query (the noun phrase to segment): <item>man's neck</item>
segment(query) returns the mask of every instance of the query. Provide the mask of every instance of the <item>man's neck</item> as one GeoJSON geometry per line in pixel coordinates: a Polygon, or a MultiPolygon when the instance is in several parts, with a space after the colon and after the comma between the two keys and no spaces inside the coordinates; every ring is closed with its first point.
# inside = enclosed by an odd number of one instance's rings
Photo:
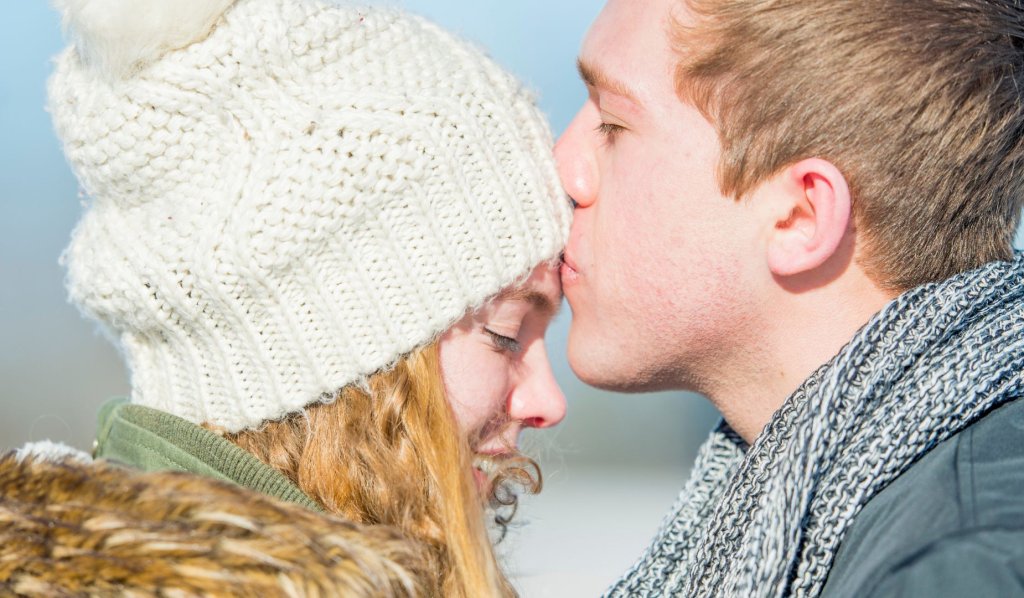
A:
{"type": "Polygon", "coordinates": [[[848,278],[823,288],[797,294],[782,293],[766,305],[772,305],[772,313],[766,315],[763,335],[754,341],[749,349],[743,351],[728,372],[721,372],[719,379],[725,381],[719,388],[709,389],[708,396],[734,430],[749,443],[753,442],[774,414],[794,391],[819,367],[834,357],[877,312],[895,297],[895,293],[879,289],[862,274],[855,273],[848,278]]]}

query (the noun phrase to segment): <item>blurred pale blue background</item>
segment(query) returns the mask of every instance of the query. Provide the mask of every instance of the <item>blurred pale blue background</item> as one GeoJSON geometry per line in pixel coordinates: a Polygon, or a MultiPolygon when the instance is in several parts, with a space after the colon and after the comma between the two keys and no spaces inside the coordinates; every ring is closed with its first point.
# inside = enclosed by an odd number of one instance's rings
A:
{"type": "MultiPolygon", "coordinates": [[[[41,0],[9,2],[7,16],[0,24],[0,194],[3,209],[0,228],[0,449],[14,447],[31,440],[58,439],[87,450],[91,442],[96,407],[107,397],[126,393],[127,379],[115,350],[66,303],[58,257],[81,210],[75,181],[65,163],[43,107],[50,58],[63,46],[57,15],[41,0]]],[[[717,417],[701,398],[679,394],[620,396],[588,389],[573,378],[563,356],[569,310],[565,310],[549,335],[556,371],[570,402],[569,418],[556,430],[528,438],[545,467],[546,492],[526,502],[522,527],[505,546],[511,568],[526,596],[583,596],[596,594],[637,556],[675,496],[700,442],[717,417]]],[[[601,0],[461,0],[408,0],[395,2],[427,16],[477,42],[536,90],[557,134],[566,126],[585,94],[573,67],[581,36],[602,5],[601,0]]]]}

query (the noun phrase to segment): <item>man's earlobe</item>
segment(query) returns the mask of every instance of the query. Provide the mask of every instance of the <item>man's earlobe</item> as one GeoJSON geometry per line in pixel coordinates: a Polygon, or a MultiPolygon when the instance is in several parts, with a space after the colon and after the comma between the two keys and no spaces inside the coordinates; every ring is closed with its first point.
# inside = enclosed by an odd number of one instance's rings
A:
{"type": "Polygon", "coordinates": [[[775,276],[791,276],[812,271],[825,263],[837,252],[847,232],[851,216],[851,200],[849,187],[844,176],[834,165],[824,159],[812,158],[800,161],[786,168],[776,181],[780,211],[769,240],[767,256],[769,269],[775,276]]]}

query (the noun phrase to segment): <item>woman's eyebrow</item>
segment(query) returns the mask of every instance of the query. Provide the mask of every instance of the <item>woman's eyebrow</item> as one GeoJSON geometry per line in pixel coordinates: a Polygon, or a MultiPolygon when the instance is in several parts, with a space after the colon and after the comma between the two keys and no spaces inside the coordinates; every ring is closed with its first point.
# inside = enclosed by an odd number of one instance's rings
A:
{"type": "Polygon", "coordinates": [[[558,312],[562,302],[555,303],[548,295],[533,289],[519,287],[503,293],[498,296],[502,299],[525,301],[544,315],[551,317],[555,316],[558,312]]]}

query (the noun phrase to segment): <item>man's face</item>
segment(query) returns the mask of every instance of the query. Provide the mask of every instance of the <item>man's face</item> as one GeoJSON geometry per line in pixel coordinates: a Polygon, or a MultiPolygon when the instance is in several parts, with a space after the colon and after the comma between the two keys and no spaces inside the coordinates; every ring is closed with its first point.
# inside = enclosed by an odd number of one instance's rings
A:
{"type": "Polygon", "coordinates": [[[619,390],[655,390],[673,388],[705,390],[703,380],[740,345],[751,293],[746,284],[754,268],[750,257],[757,235],[746,204],[721,195],[715,176],[720,151],[715,129],[697,110],[677,97],[674,84],[675,58],[668,39],[670,13],[688,21],[685,3],[678,0],[610,0],[585,38],[580,55],[581,70],[589,95],[555,148],[563,186],[578,204],[561,274],[564,292],[574,313],[569,336],[569,362],[579,377],[592,385],[619,390]]]}

